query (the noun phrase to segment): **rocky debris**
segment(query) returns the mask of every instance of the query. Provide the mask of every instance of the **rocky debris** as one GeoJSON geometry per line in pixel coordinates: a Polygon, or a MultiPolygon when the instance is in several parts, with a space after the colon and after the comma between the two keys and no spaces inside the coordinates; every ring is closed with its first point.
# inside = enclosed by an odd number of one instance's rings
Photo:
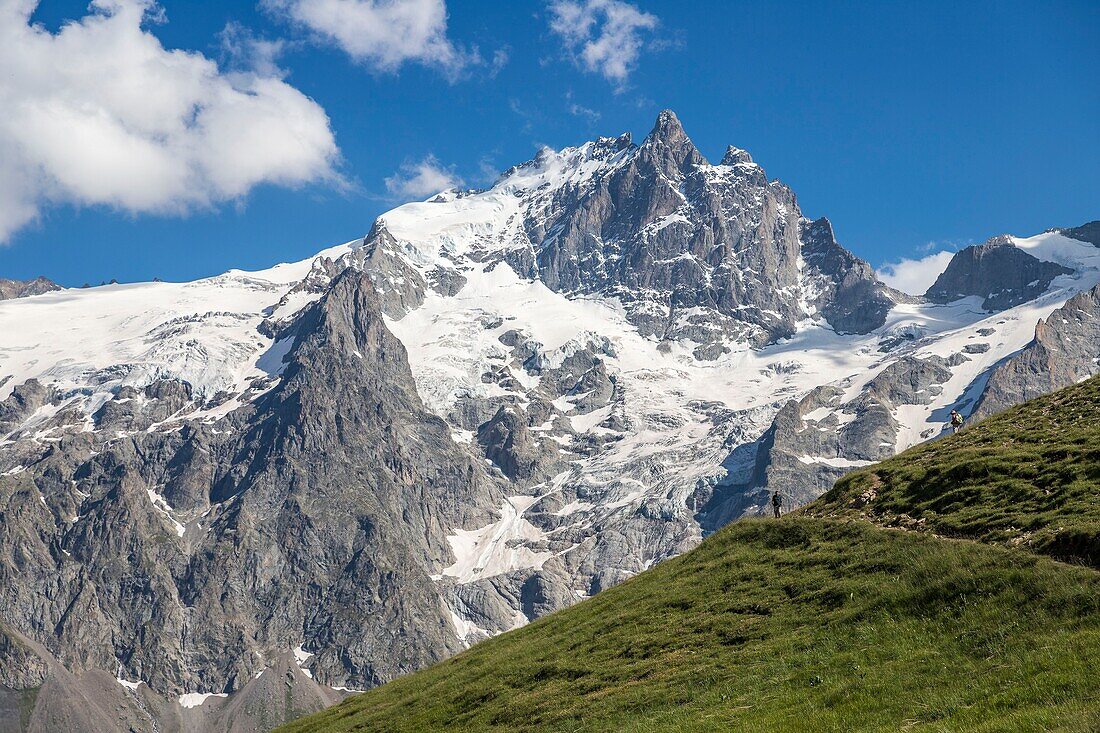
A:
{"type": "Polygon", "coordinates": [[[0,278],[0,301],[9,299],[33,296],[62,289],[61,286],[44,277],[40,276],[34,279],[26,281],[0,278]]]}
{"type": "MultiPolygon", "coordinates": [[[[321,685],[313,680],[290,651],[280,654],[266,670],[246,682],[241,689],[229,694],[188,693],[179,697],[159,694],[142,681],[117,678],[103,670],[90,670],[74,674],[68,671],[36,643],[23,639],[43,655],[27,662],[36,674],[28,679],[0,681],[0,730],[28,733],[53,733],[57,731],[116,731],[128,733],[192,733],[196,731],[215,731],[227,733],[250,733],[269,730],[304,715],[321,710],[347,697],[348,693],[321,685]]],[[[0,630],[0,649],[7,636],[0,630]]]]}
{"type": "Polygon", "coordinates": [[[1073,273],[1070,269],[1056,263],[1043,261],[1014,246],[1010,237],[1004,235],[990,239],[985,244],[968,247],[956,253],[947,267],[925,294],[926,299],[936,303],[947,303],[969,295],[983,297],[983,308],[989,311],[998,311],[1013,307],[1036,297],[1046,291],[1054,279],[1060,275],[1073,273]]]}
{"type": "Polygon", "coordinates": [[[1100,285],[1090,291],[1077,294],[1036,326],[1034,339],[1019,352],[998,365],[993,369],[972,417],[979,419],[1012,406],[1064,387],[1072,385],[1100,371],[1100,285]]]}

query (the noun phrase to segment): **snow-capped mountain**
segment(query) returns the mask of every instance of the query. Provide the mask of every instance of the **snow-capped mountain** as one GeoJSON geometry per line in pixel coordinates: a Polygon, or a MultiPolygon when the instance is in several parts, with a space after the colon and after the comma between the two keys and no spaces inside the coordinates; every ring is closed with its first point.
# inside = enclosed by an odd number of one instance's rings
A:
{"type": "Polygon", "coordinates": [[[383,214],[364,237],[297,263],[184,283],[149,283],[53,292],[0,303],[0,637],[0,682],[15,689],[43,685],[38,708],[73,715],[63,700],[90,694],[95,669],[108,671],[138,730],[146,718],[216,726],[248,699],[263,710],[273,674],[292,678],[301,711],[331,703],[336,689],[372,686],[604,589],[697,544],[705,533],[742,515],[758,513],[773,490],[795,506],[821,495],[840,474],[941,434],[949,409],[984,414],[1099,371],[1100,251],[1092,225],[1025,238],[1003,237],[959,253],[925,299],[896,292],[877,281],[871,267],[838,244],[828,219],[804,219],[792,192],[735,147],[715,166],[703,159],[671,112],[664,112],[641,145],[624,135],[540,155],[508,171],[489,190],[445,193],[383,214]]]}

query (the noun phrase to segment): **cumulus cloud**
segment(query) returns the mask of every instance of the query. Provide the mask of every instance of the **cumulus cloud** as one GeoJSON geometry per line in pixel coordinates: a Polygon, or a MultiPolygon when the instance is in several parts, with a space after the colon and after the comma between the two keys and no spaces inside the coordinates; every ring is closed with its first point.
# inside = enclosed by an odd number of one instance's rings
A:
{"type": "Polygon", "coordinates": [[[912,295],[923,295],[948,265],[954,254],[950,251],[940,251],[919,259],[903,259],[894,263],[886,263],[876,271],[880,280],[893,288],[912,295]]]}
{"type": "Polygon", "coordinates": [[[385,178],[385,185],[391,196],[397,199],[406,200],[422,199],[448,189],[462,185],[463,181],[450,169],[443,167],[434,156],[430,155],[418,162],[405,163],[397,173],[390,177],[385,178]]]}
{"type": "Polygon", "coordinates": [[[0,241],[4,241],[51,204],[101,205],[132,213],[180,213],[243,197],[259,183],[294,186],[317,181],[339,182],[335,166],[339,152],[324,109],[268,69],[225,72],[200,53],[166,49],[142,24],[159,12],[152,0],[93,0],[89,14],[54,33],[29,22],[36,0],[0,0],[0,172],[0,241]]]}
{"type": "Polygon", "coordinates": [[[552,0],[549,5],[551,30],[562,38],[567,50],[582,67],[591,72],[600,74],[621,88],[627,80],[646,44],[645,34],[654,30],[659,22],[655,15],[642,11],[636,6],[622,0],[552,0]]]}
{"type": "MultiPolygon", "coordinates": [[[[262,0],[262,4],[271,11],[286,18],[308,30],[324,41],[335,45],[354,59],[383,71],[394,71],[406,62],[412,61],[439,68],[452,75],[481,60],[476,52],[467,52],[456,47],[447,37],[447,12],[444,0],[262,0]]],[[[506,64],[507,51],[494,57],[493,66],[506,64]]]]}

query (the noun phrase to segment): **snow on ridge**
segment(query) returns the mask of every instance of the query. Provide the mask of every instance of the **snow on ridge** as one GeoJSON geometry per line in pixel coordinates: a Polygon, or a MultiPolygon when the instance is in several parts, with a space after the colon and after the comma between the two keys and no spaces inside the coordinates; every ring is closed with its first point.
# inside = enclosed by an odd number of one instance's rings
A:
{"type": "MultiPolygon", "coordinates": [[[[140,388],[159,379],[175,378],[190,384],[198,400],[208,399],[223,390],[240,390],[249,379],[266,374],[257,363],[274,343],[257,331],[267,309],[278,304],[281,298],[308,273],[317,257],[339,257],[357,245],[357,241],[324,250],[314,257],[253,272],[234,270],[216,276],[183,283],[149,282],[55,291],[32,299],[0,301],[0,381],[9,378],[0,389],[0,401],[31,377],[56,387],[72,403],[90,415],[123,384],[140,388]]],[[[316,296],[295,297],[293,305],[300,309],[316,296]]]]}
{"type": "Polygon", "coordinates": [[[1057,232],[1046,232],[1026,238],[1009,237],[1016,247],[1041,260],[1053,262],[1075,270],[1094,271],[1100,270],[1100,248],[1088,243],[1067,237],[1057,232]]]}

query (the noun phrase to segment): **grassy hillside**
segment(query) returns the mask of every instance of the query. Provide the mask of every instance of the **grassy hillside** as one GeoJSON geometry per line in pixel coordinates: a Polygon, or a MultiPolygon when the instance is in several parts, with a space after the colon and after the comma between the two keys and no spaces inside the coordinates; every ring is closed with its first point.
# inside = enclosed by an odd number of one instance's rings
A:
{"type": "Polygon", "coordinates": [[[962,435],[916,449],[849,478],[803,516],[734,523],[689,552],[579,605],[478,645],[464,654],[285,727],[283,731],[713,731],[1022,731],[1100,731],[1100,573],[1091,567],[1065,564],[1018,548],[944,539],[935,534],[980,538],[1075,558],[1092,559],[1098,510],[1096,428],[1100,421],[1100,379],[1092,381],[972,427],[962,435]],[[934,532],[899,532],[872,523],[931,528],[934,532]],[[858,497],[873,486],[877,496],[864,506],[858,497]]]}
{"type": "Polygon", "coordinates": [[[1017,546],[1100,569],[1100,378],[1095,378],[998,414],[950,438],[918,446],[890,460],[848,474],[823,498],[805,510],[810,516],[858,516],[880,525],[923,530],[951,537],[975,539],[1017,546]]]}

